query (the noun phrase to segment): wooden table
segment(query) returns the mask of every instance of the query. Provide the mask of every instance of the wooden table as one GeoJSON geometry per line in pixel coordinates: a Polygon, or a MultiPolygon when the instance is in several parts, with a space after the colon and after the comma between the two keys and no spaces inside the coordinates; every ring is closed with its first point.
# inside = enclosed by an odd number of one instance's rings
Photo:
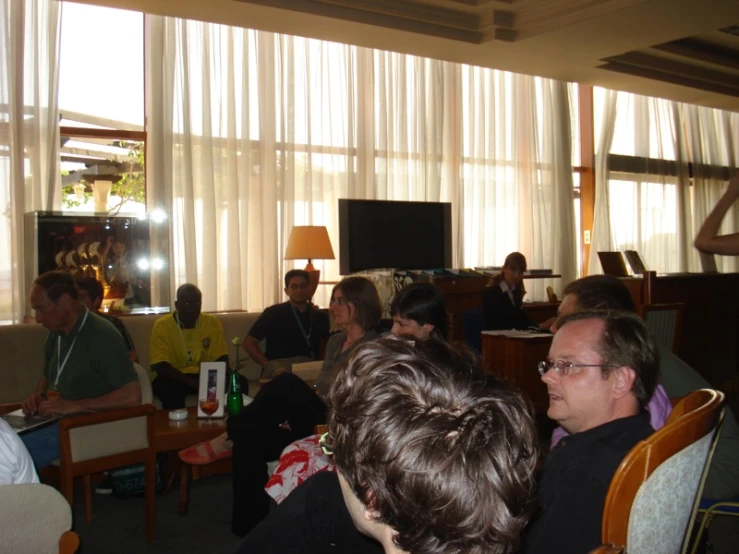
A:
{"type": "MultiPolygon", "coordinates": [[[[226,431],[225,419],[214,419],[210,421],[203,419],[197,419],[196,407],[189,407],[188,412],[188,419],[180,421],[169,420],[169,410],[159,410],[154,414],[155,426],[155,448],[157,452],[166,452],[177,451],[214,438],[226,431]]],[[[187,514],[189,502],[189,488],[191,480],[199,477],[199,468],[182,463],[180,486],[180,500],[178,504],[178,514],[183,515],[187,514]]],[[[227,465],[230,472],[230,460],[222,460],[216,463],[227,465]]]]}
{"type": "Polygon", "coordinates": [[[549,401],[546,385],[541,381],[541,377],[538,371],[538,363],[546,358],[552,341],[552,335],[540,334],[529,334],[521,332],[512,332],[508,335],[498,332],[482,331],[482,347],[485,370],[498,376],[510,380],[526,395],[531,399],[537,412],[547,412],[549,401]]]}
{"type": "Polygon", "coordinates": [[[226,431],[225,419],[214,419],[210,422],[204,419],[197,419],[196,407],[189,407],[188,412],[188,419],[181,421],[169,420],[169,410],[159,410],[154,413],[155,427],[155,446],[157,453],[161,452],[176,451],[213,438],[226,431]]]}

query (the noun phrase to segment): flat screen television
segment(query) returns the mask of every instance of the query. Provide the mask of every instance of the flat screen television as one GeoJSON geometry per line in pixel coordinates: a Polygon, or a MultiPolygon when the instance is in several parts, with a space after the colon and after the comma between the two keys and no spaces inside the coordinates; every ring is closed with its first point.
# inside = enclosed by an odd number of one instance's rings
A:
{"type": "Polygon", "coordinates": [[[452,234],[451,203],[363,200],[339,199],[339,227],[340,273],[344,275],[370,269],[386,268],[407,269],[430,269],[452,267],[452,234]]]}

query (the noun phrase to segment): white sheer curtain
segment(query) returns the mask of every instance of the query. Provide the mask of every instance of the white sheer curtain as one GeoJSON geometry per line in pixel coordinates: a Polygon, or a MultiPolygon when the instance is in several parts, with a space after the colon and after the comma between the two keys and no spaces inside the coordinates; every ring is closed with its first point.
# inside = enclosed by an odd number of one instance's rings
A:
{"type": "MultiPolygon", "coordinates": [[[[726,167],[739,169],[739,113],[723,111],[691,105],[681,104],[680,109],[687,135],[685,157],[693,163],[693,184],[690,197],[692,205],[688,204],[685,215],[687,234],[689,269],[700,272],[699,252],[692,246],[692,241],[700,227],[726,189],[725,174],[716,171],[715,167],[726,167]]],[[[735,204],[725,217],[721,229],[721,234],[735,233],[739,231],[739,204],[735,204]]],[[[739,272],[739,258],[732,256],[716,256],[716,264],[719,272],[739,272]]]]}
{"type": "MultiPolygon", "coordinates": [[[[638,250],[649,269],[664,272],[701,271],[698,253],[692,245],[695,234],[725,187],[723,167],[734,167],[736,162],[736,144],[732,138],[739,129],[736,114],[621,92],[597,90],[600,95],[600,135],[596,152],[596,204],[589,273],[602,273],[597,254],[599,250],[638,250]],[[608,165],[609,153],[631,158],[625,162],[629,167],[617,171],[608,165]],[[694,173],[691,184],[690,167],[694,173]]],[[[735,259],[725,258],[716,262],[720,270],[733,271],[736,263],[735,259]]],[[[738,222],[735,210],[724,226],[724,232],[733,232],[738,222]]]]}
{"type": "MultiPolygon", "coordinates": [[[[5,237],[0,243],[0,321],[16,323],[21,321],[25,313],[25,283],[34,276],[26,274],[23,260],[31,256],[24,256],[23,215],[30,211],[59,209],[61,201],[59,154],[59,134],[57,100],[60,26],[62,3],[45,0],[0,0],[0,236],[5,237]]],[[[28,266],[33,270],[33,259],[28,266]]]]}
{"type": "Polygon", "coordinates": [[[527,282],[528,299],[546,299],[545,287],[552,284],[556,289],[577,278],[572,167],[572,136],[568,85],[561,82],[512,74],[488,69],[463,66],[463,110],[464,126],[463,145],[465,158],[461,168],[464,186],[464,265],[502,265],[506,255],[516,249],[525,254],[530,268],[549,268],[563,276],[557,280],[538,280],[527,282]]]}
{"type": "MultiPolygon", "coordinates": [[[[530,267],[548,267],[563,274],[563,281],[576,277],[574,237],[569,94],[565,84],[370,49],[176,19],[150,17],[149,66],[149,202],[170,208],[173,246],[173,284],[195,281],[204,292],[204,309],[259,309],[282,298],[281,275],[290,267],[281,258],[292,225],[325,224],[338,254],[338,198],[451,201],[454,206],[455,267],[501,264],[508,251],[521,250],[527,255],[530,267]]],[[[323,261],[318,264],[324,280],[338,280],[338,261],[323,261]]],[[[325,306],[331,287],[319,287],[317,301],[325,306]]],[[[542,299],[544,283],[532,288],[542,299]]]]}

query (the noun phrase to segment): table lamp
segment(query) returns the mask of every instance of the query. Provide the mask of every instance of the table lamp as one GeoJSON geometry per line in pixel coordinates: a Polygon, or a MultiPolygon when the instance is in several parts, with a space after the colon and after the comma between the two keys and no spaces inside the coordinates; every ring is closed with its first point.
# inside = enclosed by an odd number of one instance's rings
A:
{"type": "Polygon", "coordinates": [[[312,259],[335,259],[334,253],[331,244],[326,227],[324,226],[294,226],[291,231],[284,257],[286,260],[307,259],[308,263],[305,269],[309,274],[310,297],[313,297],[317,288],[320,276],[320,270],[316,270],[312,264],[312,259]]]}

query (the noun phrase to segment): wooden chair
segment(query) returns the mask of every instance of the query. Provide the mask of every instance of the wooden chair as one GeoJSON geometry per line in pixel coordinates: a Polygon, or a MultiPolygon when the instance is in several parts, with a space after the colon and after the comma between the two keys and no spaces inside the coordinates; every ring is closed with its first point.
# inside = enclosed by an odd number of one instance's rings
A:
{"type": "Polygon", "coordinates": [[[686,530],[691,528],[695,517],[695,512],[723,417],[723,393],[706,388],[689,394],[679,402],[670,415],[664,427],[636,445],[621,463],[612,480],[604,506],[602,526],[602,542],[624,547],[626,551],[670,554],[686,550],[689,536],[686,530]]]}
{"type": "MultiPolygon", "coordinates": [[[[55,485],[58,479],[60,491],[72,507],[74,500],[74,478],[83,477],[85,511],[86,522],[92,521],[92,489],[91,478],[93,474],[124,466],[141,463],[145,465],[146,535],[149,541],[154,541],[155,512],[156,461],[153,394],[148,371],[138,364],[134,364],[141,389],[142,406],[94,413],[62,418],[59,423],[60,458],[43,475],[50,476],[55,485]]],[[[20,403],[0,404],[0,414],[20,408],[20,403]]]]}
{"type": "Polygon", "coordinates": [[[71,530],[72,520],[71,507],[54,488],[42,484],[0,485],[0,506],[4,506],[0,513],[0,536],[2,540],[0,552],[31,552],[35,554],[72,554],[77,552],[80,543],[78,535],[71,530]]]}
{"type": "Polygon", "coordinates": [[[74,478],[83,477],[85,516],[87,522],[92,521],[92,474],[135,464],[145,464],[146,536],[149,541],[154,541],[155,513],[156,462],[153,394],[148,371],[138,364],[134,364],[141,388],[142,406],[62,418],[59,425],[60,457],[58,462],[60,490],[72,506],[74,501],[74,478]]]}
{"type": "Polygon", "coordinates": [[[640,315],[644,319],[649,330],[653,335],[658,343],[676,353],[680,343],[683,319],[684,304],[680,303],[672,304],[647,304],[642,306],[640,315]]]}
{"type": "Polygon", "coordinates": [[[145,464],[146,536],[149,541],[154,541],[156,468],[155,431],[153,415],[156,408],[151,404],[136,407],[88,414],[61,419],[59,425],[60,447],[60,490],[72,506],[74,499],[74,478],[83,476],[85,512],[86,521],[92,521],[92,496],[91,475],[96,473],[134,464],[145,464]]]}

